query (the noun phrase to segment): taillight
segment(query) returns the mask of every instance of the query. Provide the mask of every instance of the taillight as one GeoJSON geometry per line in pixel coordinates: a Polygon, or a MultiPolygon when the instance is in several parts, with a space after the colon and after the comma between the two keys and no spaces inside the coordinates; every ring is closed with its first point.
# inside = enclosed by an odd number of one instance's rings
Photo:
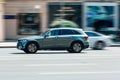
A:
{"type": "Polygon", "coordinates": [[[85,38],[86,41],[88,38],[88,36],[83,37],[85,38]]]}
{"type": "Polygon", "coordinates": [[[112,37],[106,37],[110,40],[112,40],[112,37]]]}

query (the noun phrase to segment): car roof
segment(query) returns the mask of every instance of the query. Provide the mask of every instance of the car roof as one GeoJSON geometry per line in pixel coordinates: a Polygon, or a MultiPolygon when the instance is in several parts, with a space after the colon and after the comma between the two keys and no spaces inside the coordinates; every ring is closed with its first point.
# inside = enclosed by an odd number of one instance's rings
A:
{"type": "Polygon", "coordinates": [[[77,30],[83,30],[80,28],[69,28],[66,27],[62,28],[52,28],[49,30],[55,30],[62,29],[66,29],[77,30]]]}

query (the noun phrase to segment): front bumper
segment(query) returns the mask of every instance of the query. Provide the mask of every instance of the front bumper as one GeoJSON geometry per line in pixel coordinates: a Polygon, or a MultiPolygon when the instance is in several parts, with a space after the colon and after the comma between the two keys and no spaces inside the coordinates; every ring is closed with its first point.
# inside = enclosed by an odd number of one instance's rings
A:
{"type": "Polygon", "coordinates": [[[26,43],[21,40],[18,40],[17,45],[17,49],[24,50],[25,48],[26,43]]]}
{"type": "Polygon", "coordinates": [[[23,47],[22,43],[18,42],[20,43],[17,43],[17,49],[23,50],[24,49],[24,45],[23,47]]]}

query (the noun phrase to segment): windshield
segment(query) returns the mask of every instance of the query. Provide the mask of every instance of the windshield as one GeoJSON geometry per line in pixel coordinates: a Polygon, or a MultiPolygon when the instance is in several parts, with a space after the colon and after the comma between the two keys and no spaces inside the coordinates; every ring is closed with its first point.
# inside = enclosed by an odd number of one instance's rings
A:
{"type": "Polygon", "coordinates": [[[41,36],[47,35],[46,34],[50,31],[46,31],[42,33],[41,36]]]}

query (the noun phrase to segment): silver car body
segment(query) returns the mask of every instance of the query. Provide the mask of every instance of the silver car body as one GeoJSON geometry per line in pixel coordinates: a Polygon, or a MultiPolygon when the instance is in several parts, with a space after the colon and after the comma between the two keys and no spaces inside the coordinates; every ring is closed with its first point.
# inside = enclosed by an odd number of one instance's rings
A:
{"type": "Polygon", "coordinates": [[[93,31],[85,31],[85,33],[89,36],[88,40],[90,49],[91,48],[94,48],[97,42],[102,42],[106,45],[104,46],[107,47],[111,46],[112,42],[111,38],[112,39],[111,37],[97,32],[93,31]]]}

